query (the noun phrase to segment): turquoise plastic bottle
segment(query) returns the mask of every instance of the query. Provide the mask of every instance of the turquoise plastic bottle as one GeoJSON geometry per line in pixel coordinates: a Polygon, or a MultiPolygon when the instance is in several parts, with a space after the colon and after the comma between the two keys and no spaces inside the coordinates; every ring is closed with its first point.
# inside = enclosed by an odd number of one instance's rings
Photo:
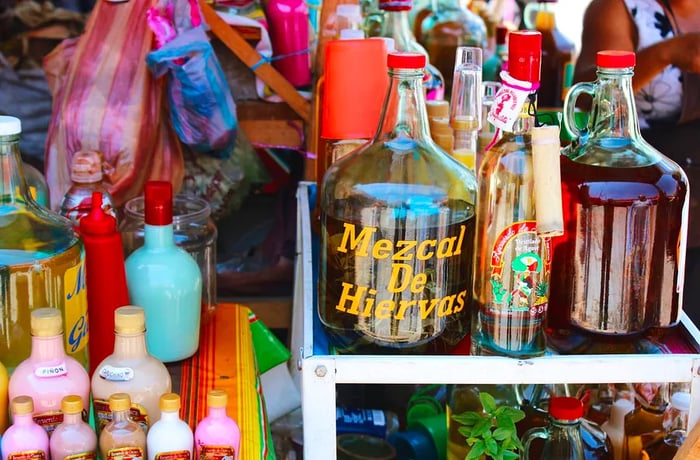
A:
{"type": "Polygon", "coordinates": [[[148,349],[152,355],[163,362],[174,362],[190,357],[197,351],[199,342],[202,278],[197,262],[186,251],[176,246],[174,241],[172,221],[172,187],[169,182],[157,181],[149,181],[145,188],[145,212],[144,245],[132,253],[126,261],[126,269],[129,297],[132,304],[143,307],[146,315],[146,337],[148,349]]]}

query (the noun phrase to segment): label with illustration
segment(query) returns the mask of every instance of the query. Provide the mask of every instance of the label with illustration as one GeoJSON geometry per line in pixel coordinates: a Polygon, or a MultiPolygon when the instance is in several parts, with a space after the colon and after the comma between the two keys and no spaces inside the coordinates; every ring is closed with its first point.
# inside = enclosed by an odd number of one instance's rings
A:
{"type": "Polygon", "coordinates": [[[107,455],[107,460],[143,460],[143,452],[141,448],[137,447],[122,447],[108,450],[107,455]]]}
{"type": "Polygon", "coordinates": [[[44,428],[49,435],[55,430],[57,426],[63,422],[63,414],[59,411],[51,411],[33,415],[33,420],[39,425],[44,428]]]}
{"type": "Polygon", "coordinates": [[[65,333],[66,349],[69,353],[74,354],[82,350],[86,347],[89,338],[87,310],[87,301],[85,279],[85,267],[83,261],[77,265],[67,270],[64,275],[64,297],[65,319],[65,333]]]}
{"type": "Polygon", "coordinates": [[[90,452],[84,452],[67,456],[62,460],[95,460],[96,458],[96,452],[92,451],[90,452]]]}
{"type": "Polygon", "coordinates": [[[155,455],[155,460],[190,460],[192,454],[187,450],[181,450],[179,451],[162,452],[155,455]]]}
{"type": "Polygon", "coordinates": [[[199,460],[235,460],[235,449],[231,446],[215,446],[205,445],[199,447],[199,460]]]}
{"type": "MultiPolygon", "coordinates": [[[[98,434],[102,431],[107,424],[112,421],[112,413],[109,407],[109,401],[98,399],[94,399],[93,404],[96,421],[96,425],[98,434]]],[[[147,434],[149,425],[148,420],[148,415],[146,409],[142,406],[138,404],[132,403],[130,410],[130,416],[131,420],[139,424],[147,434]]]]}
{"type": "Polygon", "coordinates": [[[46,460],[46,452],[39,450],[33,450],[31,451],[23,451],[19,452],[11,453],[7,455],[7,460],[46,460]]]}
{"type": "Polygon", "coordinates": [[[540,238],[536,232],[536,221],[522,221],[514,223],[503,230],[495,240],[490,263],[491,273],[490,281],[491,285],[491,297],[490,308],[503,312],[528,312],[532,318],[539,318],[546,312],[548,303],[549,281],[549,275],[551,264],[551,238],[540,238]]]}
{"type": "Polygon", "coordinates": [[[46,366],[38,367],[34,369],[34,375],[39,378],[51,378],[55,377],[64,376],[68,374],[66,363],[63,362],[53,366],[46,366]]]}
{"type": "Polygon", "coordinates": [[[103,379],[110,381],[131,381],[134,377],[134,372],[132,368],[128,367],[115,367],[110,365],[106,365],[99,369],[98,375],[103,379]]]}

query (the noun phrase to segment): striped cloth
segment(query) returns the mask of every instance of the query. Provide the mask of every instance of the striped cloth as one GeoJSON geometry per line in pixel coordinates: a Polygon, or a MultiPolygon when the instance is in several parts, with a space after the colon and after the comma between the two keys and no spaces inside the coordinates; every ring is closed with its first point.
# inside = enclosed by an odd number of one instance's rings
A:
{"type": "Polygon", "coordinates": [[[206,416],[206,396],[209,389],[224,389],[228,395],[227,413],[237,422],[241,430],[241,447],[239,460],[274,460],[275,456],[265,412],[265,407],[255,358],[249,320],[255,317],[248,308],[239,304],[219,303],[213,316],[203,319],[200,334],[200,346],[198,351],[193,357],[181,362],[167,365],[173,379],[173,391],[180,394],[182,399],[181,417],[193,428],[206,416]]]}

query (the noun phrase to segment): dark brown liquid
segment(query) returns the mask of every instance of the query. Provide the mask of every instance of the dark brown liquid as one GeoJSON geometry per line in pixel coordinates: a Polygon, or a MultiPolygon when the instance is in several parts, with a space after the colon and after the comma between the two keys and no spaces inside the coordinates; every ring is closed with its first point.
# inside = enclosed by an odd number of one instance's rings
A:
{"type": "Polygon", "coordinates": [[[590,332],[617,334],[631,334],[656,326],[664,327],[675,324],[679,318],[679,245],[682,223],[682,215],[687,189],[683,180],[670,162],[662,161],[652,165],[632,168],[618,168],[593,166],[575,162],[562,155],[561,162],[565,235],[553,239],[554,253],[552,266],[549,326],[553,328],[565,328],[571,323],[590,332]]]}
{"type": "Polygon", "coordinates": [[[574,45],[570,42],[556,29],[552,30],[541,30],[542,36],[541,80],[537,95],[537,99],[539,107],[549,107],[553,108],[562,107],[565,71],[566,65],[572,62],[573,58],[574,45]]]}
{"type": "MultiPolygon", "coordinates": [[[[474,230],[473,212],[472,217],[460,222],[439,227],[423,227],[418,217],[407,228],[406,219],[395,219],[393,226],[363,226],[358,223],[343,221],[322,215],[321,256],[319,282],[319,316],[332,344],[342,353],[426,353],[437,354],[448,353],[467,335],[469,328],[474,230]],[[425,257],[431,251],[435,252],[436,257],[425,257]],[[426,240],[437,243],[421,246],[426,240]],[[415,247],[409,247],[405,242],[415,242],[415,247]],[[355,233],[349,237],[349,227],[355,233]],[[441,251],[444,257],[437,256],[441,251]]],[[[388,209],[385,213],[399,212],[388,209]]]]}

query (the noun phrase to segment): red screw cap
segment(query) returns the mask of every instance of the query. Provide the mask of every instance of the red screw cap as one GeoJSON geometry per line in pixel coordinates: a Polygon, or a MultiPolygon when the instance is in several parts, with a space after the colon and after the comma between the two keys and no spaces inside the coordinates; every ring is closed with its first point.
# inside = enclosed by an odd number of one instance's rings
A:
{"type": "Polygon", "coordinates": [[[634,52],[617,50],[604,50],[598,52],[596,56],[596,66],[603,68],[625,68],[634,67],[636,63],[636,55],[634,52]]]}
{"type": "Polygon", "coordinates": [[[387,55],[387,66],[390,68],[417,69],[424,68],[426,64],[426,56],[420,53],[402,52],[394,52],[387,55]]]}
{"type": "Polygon", "coordinates": [[[148,181],[145,187],[145,224],[152,225],[167,225],[172,223],[172,210],[173,206],[172,187],[172,183],[165,181],[148,181]]]}
{"type": "Polygon", "coordinates": [[[527,30],[528,31],[513,31],[508,34],[508,71],[511,76],[518,80],[536,83],[540,81],[540,73],[541,51],[542,36],[540,32],[527,30]]]}
{"type": "Polygon", "coordinates": [[[579,399],[572,397],[554,397],[550,399],[549,406],[549,412],[552,417],[559,420],[567,420],[572,421],[580,418],[583,416],[584,410],[583,404],[579,399]]]}
{"type": "Polygon", "coordinates": [[[116,219],[111,215],[106,213],[103,209],[103,196],[101,192],[93,192],[91,199],[91,210],[87,215],[80,219],[79,225],[80,233],[88,235],[108,235],[117,232],[116,219]]]}

